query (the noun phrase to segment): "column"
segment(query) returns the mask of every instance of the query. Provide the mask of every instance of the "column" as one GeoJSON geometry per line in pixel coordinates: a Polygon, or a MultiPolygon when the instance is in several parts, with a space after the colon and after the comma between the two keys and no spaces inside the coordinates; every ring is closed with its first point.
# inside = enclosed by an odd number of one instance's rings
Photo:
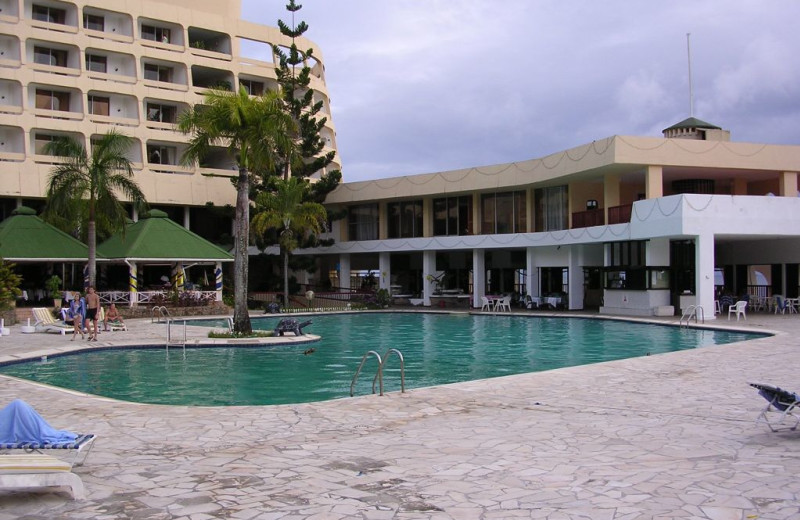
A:
{"type": "Polygon", "coordinates": [[[433,198],[426,198],[422,200],[423,222],[422,237],[434,237],[434,213],[433,198]]]}
{"type": "Polygon", "coordinates": [[[423,305],[428,308],[431,304],[430,299],[435,285],[433,281],[429,281],[427,277],[429,276],[435,276],[436,272],[436,258],[435,260],[436,251],[430,250],[423,251],[422,264],[423,270],[422,268],[423,278],[422,282],[423,292],[423,305]]]}
{"type": "Polygon", "coordinates": [[[190,226],[191,219],[190,218],[190,209],[189,205],[184,207],[183,223],[183,227],[186,229],[191,229],[190,226]]]}
{"type": "Polygon", "coordinates": [[[533,247],[526,247],[526,293],[531,296],[538,296],[538,271],[536,266],[533,247]]]}
{"type": "Polygon", "coordinates": [[[379,255],[379,269],[380,273],[379,284],[379,289],[385,289],[391,293],[391,254],[388,252],[381,252],[379,255]]]}
{"type": "Polygon", "coordinates": [[[388,238],[388,208],[386,202],[381,202],[378,206],[378,239],[384,240],[388,238]]]}
{"type": "Polygon", "coordinates": [[[485,268],[485,250],[481,249],[473,249],[473,307],[480,309],[482,305],[481,299],[485,294],[486,277],[485,268]]]}
{"type": "Polygon", "coordinates": [[[215,265],[214,275],[215,277],[215,286],[216,296],[215,300],[218,302],[222,302],[223,283],[222,266],[222,262],[216,262],[215,265]]]}
{"type": "Polygon", "coordinates": [[[582,256],[584,246],[578,245],[569,246],[568,259],[568,281],[569,285],[568,306],[569,310],[583,309],[584,293],[584,278],[582,264],[582,256]]]}
{"type": "Polygon", "coordinates": [[[695,237],[695,259],[696,305],[702,306],[704,315],[706,320],[710,320],[715,319],[714,308],[715,293],[714,278],[714,236],[711,234],[705,234],[695,237]]]}
{"type": "Polygon", "coordinates": [[[136,305],[138,298],[138,283],[137,264],[134,262],[128,262],[129,270],[129,305],[132,306],[136,305]]]}
{"type": "Polygon", "coordinates": [[[339,267],[338,271],[339,281],[339,288],[349,290],[351,286],[351,261],[350,254],[343,253],[339,255],[339,267]]]}
{"type": "Polygon", "coordinates": [[[798,195],[797,172],[782,172],[779,177],[779,195],[786,197],[797,197],[798,195]]]}
{"type": "Polygon", "coordinates": [[[646,176],[646,199],[659,198],[663,196],[663,170],[661,166],[655,166],[651,165],[647,167],[646,176]]]}

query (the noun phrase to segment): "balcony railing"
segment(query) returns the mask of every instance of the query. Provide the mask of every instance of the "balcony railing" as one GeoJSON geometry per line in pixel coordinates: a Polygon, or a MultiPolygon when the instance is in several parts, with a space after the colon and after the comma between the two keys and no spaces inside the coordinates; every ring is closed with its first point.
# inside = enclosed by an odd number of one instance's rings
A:
{"type": "Polygon", "coordinates": [[[571,229],[605,225],[605,216],[603,208],[583,211],[572,213],[572,222],[571,229]]]}
{"type": "Polygon", "coordinates": [[[632,210],[632,204],[628,204],[608,208],[608,224],[630,223],[631,216],[632,210]]]}

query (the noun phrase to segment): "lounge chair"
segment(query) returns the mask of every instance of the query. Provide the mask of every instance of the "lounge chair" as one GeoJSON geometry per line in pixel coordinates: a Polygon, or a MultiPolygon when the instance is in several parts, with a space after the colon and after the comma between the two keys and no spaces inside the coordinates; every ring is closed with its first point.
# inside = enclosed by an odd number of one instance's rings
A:
{"type": "Polygon", "coordinates": [[[774,432],[786,429],[792,430],[796,430],[800,422],[800,417],[794,413],[800,409],[800,395],[771,385],[754,383],[748,383],[754,388],[758,390],[760,395],[768,401],[768,405],[763,409],[757,418],[756,422],[763,420],[770,428],[774,432]],[[788,418],[794,419],[794,425],[776,428],[776,426],[784,422],[788,418]],[[771,422],[770,415],[774,418],[771,422]]]}
{"type": "Polygon", "coordinates": [[[40,453],[44,450],[66,450],[72,457],[68,463],[70,468],[74,465],[78,466],[83,464],[88,456],[96,436],[92,434],[78,434],[63,430],[57,430],[51,426],[29,405],[17,398],[0,411],[0,450],[21,450],[40,453]]]}
{"type": "Polygon", "coordinates": [[[114,320],[107,323],[107,330],[106,327],[106,321],[104,308],[101,305],[98,314],[98,333],[100,330],[107,331],[127,331],[127,326],[123,323],[119,321],[114,320]]]}
{"type": "Polygon", "coordinates": [[[56,320],[52,315],[49,309],[45,308],[33,308],[32,312],[35,319],[34,327],[37,332],[47,332],[58,333],[64,335],[68,332],[74,331],[74,326],[68,325],[62,321],[56,320]]]}
{"type": "Polygon", "coordinates": [[[71,471],[71,465],[54,457],[38,453],[25,453],[21,454],[6,454],[0,455],[0,489],[21,489],[47,487],[69,487],[73,499],[83,499],[85,495],[84,486],[79,476],[71,471]]]}

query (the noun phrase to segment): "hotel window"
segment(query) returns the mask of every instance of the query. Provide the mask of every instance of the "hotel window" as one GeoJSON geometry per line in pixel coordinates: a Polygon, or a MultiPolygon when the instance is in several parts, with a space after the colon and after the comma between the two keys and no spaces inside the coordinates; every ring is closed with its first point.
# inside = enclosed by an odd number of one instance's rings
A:
{"type": "Polygon", "coordinates": [[[151,145],[147,144],[147,152],[148,162],[152,164],[161,164],[176,165],[176,148],[174,147],[159,145],[151,145]]]}
{"type": "Polygon", "coordinates": [[[244,88],[249,95],[258,96],[264,93],[264,82],[242,79],[239,80],[240,86],[244,88]]]}
{"type": "Polygon", "coordinates": [[[433,199],[433,218],[434,236],[459,236],[472,234],[473,218],[473,211],[472,196],[466,196],[452,197],[433,199]]]}
{"type": "Polygon", "coordinates": [[[104,31],[104,17],[100,15],[96,15],[92,14],[84,13],[83,21],[83,25],[85,29],[89,30],[100,31],[100,32],[104,31]]]}
{"type": "Polygon", "coordinates": [[[350,241],[369,240],[375,240],[379,238],[378,232],[379,212],[377,204],[367,204],[363,205],[352,206],[348,208],[348,237],[350,241]]]}
{"type": "Polygon", "coordinates": [[[110,98],[101,96],[92,95],[88,95],[88,108],[89,114],[103,116],[110,116],[110,98]]]}
{"type": "Polygon", "coordinates": [[[423,236],[422,227],[423,227],[422,204],[421,200],[410,201],[387,203],[387,210],[388,238],[410,238],[423,236]]]}
{"type": "Polygon", "coordinates": [[[153,81],[168,82],[172,82],[172,68],[165,66],[153,64],[144,64],[144,79],[153,81]]]}
{"type": "Polygon", "coordinates": [[[147,116],[147,120],[151,121],[167,123],[176,123],[177,107],[175,106],[166,105],[151,103],[147,103],[146,108],[147,116]]]}
{"type": "Polygon", "coordinates": [[[148,25],[143,24],[141,27],[141,35],[143,39],[165,43],[170,43],[170,29],[164,28],[148,25]]]}
{"type": "Polygon", "coordinates": [[[107,73],[107,57],[98,55],[86,54],[85,60],[86,64],[86,70],[96,72],[103,73],[107,73]]]}
{"type": "Polygon", "coordinates": [[[67,92],[63,92],[41,89],[36,89],[35,106],[38,109],[65,111],[69,111],[70,99],[70,94],[67,92]]]}
{"type": "Polygon", "coordinates": [[[65,10],[47,6],[34,4],[32,7],[32,17],[34,20],[51,23],[60,24],[65,24],[66,18],[66,12],[65,10]]]}
{"type": "Polygon", "coordinates": [[[527,231],[526,222],[526,197],[524,191],[481,194],[481,234],[489,234],[523,233],[527,231]]]}
{"type": "Polygon", "coordinates": [[[34,62],[37,64],[64,67],[67,65],[67,56],[68,54],[66,50],[54,49],[38,46],[34,46],[34,62]]]}
{"type": "Polygon", "coordinates": [[[568,191],[567,186],[556,186],[554,187],[544,188],[535,190],[535,204],[536,212],[535,231],[539,232],[563,230],[568,229],[568,191]]]}

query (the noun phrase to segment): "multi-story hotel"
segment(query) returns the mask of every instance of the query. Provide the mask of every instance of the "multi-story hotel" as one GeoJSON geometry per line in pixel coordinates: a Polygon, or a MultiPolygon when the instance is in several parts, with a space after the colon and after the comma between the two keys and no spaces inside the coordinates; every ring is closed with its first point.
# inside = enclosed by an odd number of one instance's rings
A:
{"type": "MultiPolygon", "coordinates": [[[[189,138],[174,129],[180,113],[200,102],[209,87],[232,90],[243,87],[254,96],[277,86],[272,44],[287,47],[292,43],[275,28],[253,24],[237,18],[241,11],[240,0],[71,0],[0,0],[0,220],[21,204],[41,210],[50,173],[58,158],[44,154],[45,144],[57,136],[72,136],[89,147],[92,139],[114,129],[136,140],[130,152],[136,179],[151,205],[200,235],[213,241],[231,232],[229,217],[222,218],[208,203],[218,207],[235,203],[235,191],[229,178],[236,175],[235,164],[224,148],[213,151],[196,167],[182,166],[180,160],[189,138]]],[[[337,147],[320,50],[314,43],[302,38],[297,41],[299,49],[313,48],[316,59],[310,62],[315,101],[322,101],[327,122],[321,133],[331,151],[337,147]]],[[[340,169],[336,162],[329,168],[340,169]]]]}
{"type": "Polygon", "coordinates": [[[530,161],[342,184],[327,198],[328,205],[347,209],[348,218],[333,225],[334,246],[306,252],[320,255],[323,282],[345,287],[375,285],[423,305],[484,307],[486,295],[515,294],[540,306],[573,309],[599,309],[601,313],[644,315],[679,313],[699,304],[707,319],[712,318],[720,294],[749,299],[751,307],[778,300],[772,296],[797,297],[800,278],[800,199],[798,195],[800,147],[733,142],[728,131],[691,117],[665,130],[662,138],[613,136],[530,161]]]}

